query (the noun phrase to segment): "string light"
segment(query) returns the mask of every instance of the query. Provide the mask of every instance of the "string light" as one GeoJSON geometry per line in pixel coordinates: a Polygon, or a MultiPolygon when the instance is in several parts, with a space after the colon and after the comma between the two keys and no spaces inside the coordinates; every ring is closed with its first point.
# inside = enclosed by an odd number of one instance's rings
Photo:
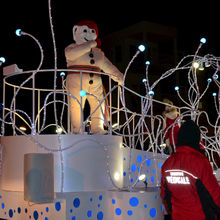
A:
{"type": "Polygon", "coordinates": [[[145,50],[145,46],[142,44],[138,46],[138,50],[141,52],[144,52],[145,50]]]}
{"type": "Polygon", "coordinates": [[[15,34],[20,37],[22,34],[22,33],[21,29],[16,29],[15,34]]]}

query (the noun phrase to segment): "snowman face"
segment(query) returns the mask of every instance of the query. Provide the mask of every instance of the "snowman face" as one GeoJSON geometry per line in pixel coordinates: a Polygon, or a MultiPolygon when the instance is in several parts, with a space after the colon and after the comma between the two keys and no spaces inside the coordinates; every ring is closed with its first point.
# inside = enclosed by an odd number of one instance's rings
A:
{"type": "Polygon", "coordinates": [[[97,36],[97,34],[95,30],[96,29],[91,29],[87,26],[86,25],[80,26],[75,25],[73,28],[73,37],[77,45],[81,44],[87,42],[87,41],[96,40],[97,36]]]}

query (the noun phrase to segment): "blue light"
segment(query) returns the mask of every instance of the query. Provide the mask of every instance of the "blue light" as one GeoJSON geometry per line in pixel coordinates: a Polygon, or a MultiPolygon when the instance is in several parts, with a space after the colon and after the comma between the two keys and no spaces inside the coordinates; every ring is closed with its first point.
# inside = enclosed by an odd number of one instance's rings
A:
{"type": "Polygon", "coordinates": [[[153,96],[154,94],[154,90],[153,92],[152,90],[148,92],[149,97],[150,96],[153,96]]]}
{"type": "Polygon", "coordinates": [[[148,67],[150,65],[150,61],[146,61],[145,63],[148,67]]]}
{"type": "Polygon", "coordinates": [[[86,95],[86,91],[82,90],[79,92],[79,93],[81,97],[87,96],[86,95]]]}
{"type": "Polygon", "coordinates": [[[66,75],[65,72],[61,72],[60,75],[62,77],[64,77],[66,75]]]}
{"type": "Polygon", "coordinates": [[[208,83],[212,82],[212,80],[213,79],[209,78],[207,80],[208,83]]]}
{"type": "Polygon", "coordinates": [[[136,165],[134,164],[132,164],[131,168],[132,172],[135,172],[136,170],[136,165]]]}
{"type": "Polygon", "coordinates": [[[137,157],[137,162],[141,163],[142,161],[142,157],[143,156],[139,155],[137,157]]]}
{"type": "Polygon", "coordinates": [[[147,166],[150,167],[151,165],[151,159],[148,159],[146,162],[147,166]]]}
{"type": "Polygon", "coordinates": [[[1,63],[5,63],[6,59],[4,57],[0,57],[0,61],[1,63]]]}
{"type": "Polygon", "coordinates": [[[127,213],[129,216],[133,215],[133,214],[132,210],[128,210],[127,213]]]}
{"type": "Polygon", "coordinates": [[[112,199],[112,204],[115,204],[116,203],[115,199],[112,199]]]}
{"type": "Polygon", "coordinates": [[[158,164],[159,169],[160,168],[162,167],[162,163],[160,161],[158,164]]]}
{"type": "Polygon", "coordinates": [[[217,93],[212,93],[212,96],[216,97],[217,95],[217,93]]]}
{"type": "Polygon", "coordinates": [[[134,207],[138,206],[139,202],[138,198],[134,197],[132,197],[131,199],[130,197],[129,204],[133,207],[134,207]]]}
{"type": "Polygon", "coordinates": [[[151,182],[154,183],[155,181],[155,179],[153,175],[151,178],[151,182]]]}
{"type": "Polygon", "coordinates": [[[21,36],[22,34],[22,33],[21,29],[17,29],[15,32],[15,33],[17,36],[21,36]]]}
{"type": "Polygon", "coordinates": [[[203,45],[204,44],[206,43],[206,38],[201,38],[200,41],[203,45]]]}
{"type": "Polygon", "coordinates": [[[142,80],[143,83],[147,82],[147,79],[145,78],[143,79],[142,80]]]}
{"type": "Polygon", "coordinates": [[[138,48],[139,51],[141,52],[145,51],[145,46],[143,45],[139,45],[138,48]]]}
{"type": "Polygon", "coordinates": [[[88,218],[92,217],[92,210],[89,210],[87,213],[88,218]]]}
{"type": "Polygon", "coordinates": [[[175,91],[179,91],[179,86],[176,86],[174,87],[175,91]]]}
{"type": "Polygon", "coordinates": [[[100,220],[102,220],[104,216],[102,211],[100,211],[97,215],[97,219],[100,220]]]}

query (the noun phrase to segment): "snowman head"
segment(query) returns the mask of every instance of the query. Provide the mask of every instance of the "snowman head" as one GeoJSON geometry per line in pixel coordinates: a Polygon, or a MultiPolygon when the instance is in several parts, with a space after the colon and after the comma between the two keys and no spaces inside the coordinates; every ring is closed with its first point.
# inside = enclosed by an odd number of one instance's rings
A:
{"type": "MultiPolygon", "coordinates": [[[[88,41],[94,40],[98,40],[98,28],[95,22],[89,20],[85,20],[80,22],[76,25],[73,27],[73,37],[77,45],[84,43],[88,41]]],[[[99,44],[98,41],[97,43],[99,44]]]]}

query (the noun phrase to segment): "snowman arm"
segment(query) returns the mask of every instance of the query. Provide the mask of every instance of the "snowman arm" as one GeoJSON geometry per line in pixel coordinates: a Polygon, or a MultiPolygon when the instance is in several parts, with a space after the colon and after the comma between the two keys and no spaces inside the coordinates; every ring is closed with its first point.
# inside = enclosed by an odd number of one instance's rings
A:
{"type": "Polygon", "coordinates": [[[65,55],[67,59],[73,61],[80,57],[81,56],[89,52],[92,48],[96,47],[97,44],[96,41],[89,41],[87,42],[86,42],[82,44],[76,45],[78,44],[72,44],[65,48],[65,55]]]}
{"type": "Polygon", "coordinates": [[[123,82],[123,74],[108,60],[109,59],[104,56],[103,64],[102,66],[102,70],[110,76],[111,78],[112,79],[120,84],[124,83],[123,82]]]}

